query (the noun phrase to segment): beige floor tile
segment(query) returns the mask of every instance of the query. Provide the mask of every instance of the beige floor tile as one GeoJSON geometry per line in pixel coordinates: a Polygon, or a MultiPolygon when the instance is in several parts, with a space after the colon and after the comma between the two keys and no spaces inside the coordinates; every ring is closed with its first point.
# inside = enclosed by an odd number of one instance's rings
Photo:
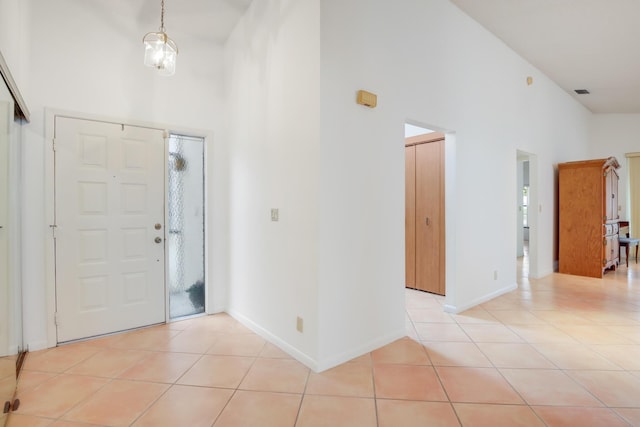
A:
{"type": "Polygon", "coordinates": [[[374,374],[375,394],[377,398],[407,400],[434,401],[446,401],[447,398],[432,366],[401,365],[385,364],[376,364],[374,367],[374,374]]]}
{"type": "Polygon", "coordinates": [[[506,326],[501,324],[462,324],[461,326],[465,333],[475,342],[523,342],[523,339],[506,326]]]}
{"type": "Polygon", "coordinates": [[[27,391],[20,396],[21,404],[19,410],[21,414],[43,416],[41,417],[57,418],[107,384],[109,380],[100,378],[62,374],[44,382],[37,386],[27,391]]]}
{"type": "Polygon", "coordinates": [[[300,412],[296,427],[377,427],[375,403],[373,399],[346,397],[322,396],[317,396],[305,395],[300,410],[300,412]]]}
{"type": "Polygon", "coordinates": [[[590,348],[610,361],[626,370],[640,370],[640,345],[593,345],[595,346],[590,346],[590,348]]]}
{"type": "Polygon", "coordinates": [[[546,324],[546,322],[530,312],[521,309],[519,310],[488,310],[490,314],[496,318],[497,320],[506,325],[527,324],[546,324]]]}
{"type": "Polygon", "coordinates": [[[395,341],[370,353],[373,363],[402,364],[427,365],[431,364],[426,351],[422,344],[409,338],[404,338],[395,341]]]}
{"type": "Polygon", "coordinates": [[[244,391],[239,390],[233,396],[216,421],[213,427],[293,427],[295,424],[302,397],[301,395],[280,393],[244,391]]]}
{"type": "Polygon", "coordinates": [[[640,378],[631,375],[624,371],[586,371],[567,371],[567,373],[606,405],[612,407],[640,408],[640,378]]]}
{"type": "Polygon", "coordinates": [[[49,427],[95,427],[95,425],[89,425],[91,424],[73,422],[69,421],[59,420],[50,425],[49,427]]]}
{"type": "Polygon", "coordinates": [[[24,363],[24,369],[38,371],[59,373],[64,372],[70,368],[94,355],[100,350],[92,346],[80,344],[71,344],[35,352],[29,354],[24,363]]]}
{"type": "Polygon", "coordinates": [[[28,415],[24,415],[17,413],[10,413],[7,420],[6,427],[47,427],[51,425],[54,421],[54,419],[37,417],[28,415]]]}
{"type": "Polygon", "coordinates": [[[489,359],[483,354],[475,343],[451,342],[425,342],[424,346],[434,366],[456,366],[479,367],[491,367],[493,366],[489,359]]]}
{"type": "Polygon", "coordinates": [[[235,391],[227,389],[174,385],[159,399],[151,407],[147,412],[134,423],[133,427],[187,426],[192,427],[210,427],[220,414],[235,391]]]}
{"type": "Polygon", "coordinates": [[[264,346],[259,355],[259,357],[266,358],[272,358],[293,359],[290,355],[275,345],[268,342],[266,342],[264,346]]]}
{"type": "Polygon", "coordinates": [[[220,335],[216,341],[207,352],[209,354],[235,356],[245,356],[250,357],[259,355],[265,345],[266,341],[262,338],[252,333],[248,333],[244,334],[230,334],[220,335]]]}
{"type": "Polygon", "coordinates": [[[615,408],[614,410],[629,424],[634,427],[640,427],[640,409],[634,408],[615,408]]]}
{"type": "Polygon", "coordinates": [[[455,315],[452,315],[452,317],[457,323],[462,324],[495,324],[499,322],[493,315],[483,308],[476,307],[455,315]]]}
{"type": "Polygon", "coordinates": [[[58,375],[57,373],[30,371],[23,369],[20,374],[20,377],[17,385],[17,389],[20,394],[22,394],[29,390],[58,375]]]}
{"type": "Polygon", "coordinates": [[[531,344],[534,348],[558,367],[562,369],[566,369],[579,370],[583,369],[604,370],[621,370],[622,368],[608,360],[585,345],[575,342],[567,343],[537,343],[531,344]]]}
{"type": "Polygon", "coordinates": [[[583,317],[566,311],[554,310],[535,310],[531,312],[537,317],[551,324],[593,324],[593,322],[586,317],[583,317]]]}
{"type": "Polygon", "coordinates": [[[293,359],[257,359],[251,367],[242,381],[238,388],[243,390],[264,391],[292,393],[303,393],[309,375],[310,369],[293,359]]]}
{"type": "Polygon", "coordinates": [[[128,426],[134,421],[157,399],[168,389],[168,384],[150,383],[132,381],[114,380],[105,386],[96,393],[64,415],[63,419],[67,421],[82,422],[91,424],[115,426],[128,426]]]}
{"type": "Polygon", "coordinates": [[[177,335],[168,340],[162,349],[163,351],[178,352],[200,354],[204,354],[211,348],[218,338],[219,334],[209,332],[208,333],[197,330],[183,330],[177,335]]]}
{"type": "Polygon", "coordinates": [[[371,365],[359,363],[347,363],[321,373],[311,373],[309,377],[305,393],[307,394],[339,396],[364,397],[374,397],[373,380],[373,374],[371,365]]]}
{"type": "Polygon", "coordinates": [[[621,419],[615,412],[607,408],[571,407],[555,407],[543,406],[532,408],[540,417],[545,422],[548,427],[573,427],[578,426],[601,427],[628,427],[628,424],[621,419]]]}
{"type": "Polygon", "coordinates": [[[554,364],[537,351],[534,347],[529,344],[511,343],[478,343],[477,345],[484,355],[486,355],[494,366],[500,368],[517,368],[540,369],[553,369],[557,367],[554,364]]]}
{"type": "Polygon", "coordinates": [[[465,403],[454,403],[453,406],[464,427],[544,427],[544,424],[528,406],[516,405],[471,404],[465,403]]]}
{"type": "Polygon", "coordinates": [[[174,383],[189,369],[196,363],[200,357],[199,355],[180,353],[171,353],[160,352],[156,353],[152,353],[147,357],[139,361],[130,368],[124,371],[118,378],[122,379],[169,383],[174,383]]]}
{"type": "Polygon", "coordinates": [[[578,406],[599,407],[603,405],[592,395],[563,372],[559,370],[552,370],[510,369],[500,369],[501,373],[526,401],[530,405],[567,406],[578,406]]]}
{"type": "Polygon", "coordinates": [[[413,323],[420,339],[424,341],[442,341],[465,342],[471,342],[471,340],[459,324],[418,323],[413,323]]]}
{"type": "Polygon", "coordinates": [[[511,386],[496,369],[492,368],[443,367],[437,367],[436,371],[451,402],[484,403],[507,404],[523,404],[524,402],[511,386]]]}
{"type": "Polygon", "coordinates": [[[567,342],[577,342],[577,340],[553,325],[533,324],[521,324],[517,325],[512,325],[508,327],[524,340],[529,343],[567,342]]]}
{"type": "Polygon", "coordinates": [[[406,308],[408,309],[412,308],[433,309],[439,309],[443,306],[434,298],[433,294],[428,293],[420,291],[409,289],[405,289],[406,303],[406,308]]]}
{"type": "Polygon", "coordinates": [[[640,344],[640,326],[634,326],[605,326],[605,328],[610,330],[614,333],[628,339],[633,343],[640,344]]]}
{"type": "Polygon", "coordinates": [[[574,338],[578,341],[585,344],[633,344],[633,341],[621,335],[614,333],[609,329],[603,326],[595,325],[565,325],[559,324],[557,328],[574,338]]]}
{"type": "Polygon", "coordinates": [[[101,350],[89,358],[69,369],[67,372],[72,374],[112,378],[116,377],[142,359],[151,355],[152,353],[144,351],[106,348],[101,350]]]}
{"type": "Polygon", "coordinates": [[[180,331],[166,328],[152,327],[124,334],[110,345],[111,347],[124,349],[137,350],[142,350],[161,351],[166,349],[168,342],[174,337],[180,333],[180,331]]]}
{"type": "Polygon", "coordinates": [[[450,314],[444,312],[441,306],[436,307],[438,308],[407,308],[407,312],[412,320],[415,322],[428,323],[455,323],[455,321],[450,314]]]}
{"type": "Polygon", "coordinates": [[[255,359],[246,357],[205,355],[179,379],[178,384],[210,387],[237,388],[249,369],[254,364],[255,359]]]}
{"type": "Polygon", "coordinates": [[[459,427],[460,424],[451,404],[447,402],[421,402],[377,399],[378,427],[422,427],[426,426],[433,427],[459,427]]]}

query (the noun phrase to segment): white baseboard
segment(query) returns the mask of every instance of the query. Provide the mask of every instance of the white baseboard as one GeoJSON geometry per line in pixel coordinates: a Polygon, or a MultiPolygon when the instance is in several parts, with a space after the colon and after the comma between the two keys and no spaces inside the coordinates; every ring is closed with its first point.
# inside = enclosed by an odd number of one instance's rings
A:
{"type": "Polygon", "coordinates": [[[318,364],[315,359],[293,347],[261,326],[242,314],[233,310],[227,310],[227,313],[251,330],[266,340],[275,345],[297,360],[316,372],[318,372],[317,368],[318,364]]]}
{"type": "Polygon", "coordinates": [[[509,286],[495,291],[489,294],[483,296],[464,304],[453,306],[455,305],[445,304],[444,309],[445,312],[454,314],[458,314],[471,308],[512,291],[517,289],[518,287],[517,283],[516,283],[509,286]]]}
{"type": "Polygon", "coordinates": [[[318,360],[300,351],[251,320],[242,314],[230,309],[227,313],[251,330],[269,342],[277,346],[297,360],[315,372],[321,372],[334,367],[379,348],[405,336],[406,336],[406,330],[397,331],[376,339],[368,343],[325,360],[318,360]]]}
{"type": "Polygon", "coordinates": [[[55,347],[55,345],[53,346],[49,346],[47,341],[46,340],[42,340],[40,341],[36,341],[27,343],[25,349],[26,349],[30,352],[47,349],[48,348],[55,347]]]}
{"type": "Polygon", "coordinates": [[[328,358],[319,362],[316,372],[320,372],[340,365],[353,359],[375,350],[393,342],[406,336],[406,330],[403,328],[402,330],[394,332],[382,337],[376,339],[370,342],[336,356],[328,358]]]}

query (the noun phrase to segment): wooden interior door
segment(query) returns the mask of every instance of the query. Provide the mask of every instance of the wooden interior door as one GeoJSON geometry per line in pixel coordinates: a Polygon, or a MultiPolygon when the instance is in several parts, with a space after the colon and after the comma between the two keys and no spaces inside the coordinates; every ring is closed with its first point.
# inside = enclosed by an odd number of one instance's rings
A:
{"type": "Polygon", "coordinates": [[[445,294],[444,279],[444,204],[443,153],[444,141],[440,140],[423,144],[416,145],[416,288],[438,294],[445,294]]]}
{"type": "Polygon", "coordinates": [[[405,286],[411,288],[416,288],[416,216],[415,212],[416,206],[416,197],[415,193],[416,189],[416,146],[407,146],[405,149],[405,286]]]}
{"type": "Polygon", "coordinates": [[[445,295],[445,216],[444,189],[444,134],[436,132],[407,138],[405,144],[405,287],[417,289],[438,294],[445,295]]]}

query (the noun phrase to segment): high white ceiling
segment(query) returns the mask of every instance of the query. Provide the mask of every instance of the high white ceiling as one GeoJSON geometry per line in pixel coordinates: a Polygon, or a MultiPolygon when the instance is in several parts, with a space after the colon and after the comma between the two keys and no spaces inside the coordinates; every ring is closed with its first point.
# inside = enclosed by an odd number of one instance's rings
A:
{"type": "MultiPolygon", "coordinates": [[[[244,15],[252,0],[165,0],[165,25],[167,33],[177,39],[179,33],[186,33],[199,39],[216,43],[222,43],[226,40],[240,18],[244,15]]],[[[151,31],[157,31],[160,22],[161,0],[136,0],[126,2],[129,7],[135,7],[139,23],[151,31]]],[[[117,7],[118,4],[122,5],[122,1],[113,3],[110,7],[117,7]]]]}
{"type": "Polygon", "coordinates": [[[472,18],[481,24],[529,62],[540,70],[594,113],[640,113],[640,0],[450,0],[472,18]],[[574,89],[586,89],[590,91],[590,95],[576,95],[574,89]]]}
{"type": "MultiPolygon", "coordinates": [[[[640,113],[640,0],[450,0],[457,6],[499,38],[507,45],[540,70],[594,113],[640,113]],[[588,89],[590,95],[576,95],[574,89],[588,89]]],[[[218,43],[223,43],[253,0],[165,0],[166,7],[165,22],[169,35],[185,31],[203,40],[218,43]]],[[[137,9],[139,21],[153,30],[159,25],[160,0],[134,0],[126,3],[137,9]]]]}

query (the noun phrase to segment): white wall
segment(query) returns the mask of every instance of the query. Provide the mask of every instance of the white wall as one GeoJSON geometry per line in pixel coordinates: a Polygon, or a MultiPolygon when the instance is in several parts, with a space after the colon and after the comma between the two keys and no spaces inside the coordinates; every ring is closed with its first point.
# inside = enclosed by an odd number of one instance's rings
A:
{"type": "Polygon", "coordinates": [[[404,333],[404,188],[403,123],[408,122],[447,132],[447,249],[448,309],[458,311],[516,287],[516,153],[519,149],[537,156],[537,169],[531,173],[538,186],[536,243],[540,249],[539,274],[551,273],[554,261],[556,163],[587,153],[588,111],[446,0],[410,1],[333,0],[277,1],[255,2],[227,46],[230,127],[225,139],[229,158],[230,310],[317,369],[324,369],[391,340],[404,333]],[[378,107],[372,110],[355,104],[356,90],[365,89],[379,94],[378,107]],[[301,335],[294,330],[296,315],[305,317],[305,333],[301,335]],[[280,207],[281,222],[269,222],[269,209],[280,207]],[[534,86],[526,86],[526,76],[534,76],[534,86]]]}
{"type": "MultiPolygon", "coordinates": [[[[28,86],[28,56],[27,52],[30,34],[29,16],[30,2],[22,0],[0,0],[0,51],[5,59],[10,69],[11,73],[23,96],[28,86]]],[[[29,104],[29,99],[24,100],[29,104]]]]}
{"type": "Polygon", "coordinates": [[[254,2],[228,41],[226,49],[226,83],[229,114],[229,133],[224,137],[229,163],[229,226],[230,286],[229,311],[312,367],[317,366],[318,209],[319,108],[320,102],[319,71],[319,0],[266,0],[254,2]],[[304,333],[296,332],[296,319],[299,315],[304,321],[304,333]],[[279,222],[271,222],[271,208],[279,208],[279,222]]]}
{"type": "MultiPolygon", "coordinates": [[[[210,182],[210,271],[218,288],[218,308],[225,307],[227,287],[230,311],[316,369],[324,369],[399,336],[404,330],[404,190],[403,126],[406,121],[447,132],[447,306],[455,312],[513,288],[516,282],[516,151],[534,154],[537,162],[531,176],[537,187],[538,229],[530,231],[539,251],[539,276],[552,272],[555,255],[556,163],[591,155],[588,143],[590,112],[446,0],[273,0],[255,1],[224,49],[225,80],[220,79],[221,49],[172,31],[172,36],[181,42],[177,75],[170,79],[159,78],[142,66],[140,37],[147,31],[134,17],[113,20],[103,2],[92,0],[32,0],[31,47],[28,97],[34,117],[25,134],[25,254],[29,255],[29,268],[25,269],[26,341],[38,343],[46,339],[44,287],[44,237],[48,231],[44,210],[45,107],[216,131],[214,142],[208,140],[210,182]],[[379,94],[378,108],[372,110],[354,104],[357,89],[366,89],[379,94]],[[280,222],[270,222],[270,208],[280,208],[280,222]],[[304,334],[295,330],[296,316],[304,317],[304,334]],[[534,85],[526,86],[526,76],[534,77],[534,85]]],[[[142,0],[133,0],[132,10],[140,7],[142,0]]]]}
{"type": "Polygon", "coordinates": [[[540,253],[538,271],[541,276],[553,271],[556,190],[555,163],[586,155],[590,113],[525,61],[446,0],[354,1],[326,0],[322,2],[322,97],[321,250],[321,272],[328,272],[328,277],[320,282],[320,317],[332,315],[335,320],[323,335],[327,353],[334,353],[349,342],[362,342],[362,335],[370,339],[383,323],[390,332],[398,323],[403,271],[403,160],[401,139],[405,120],[456,133],[447,165],[455,186],[449,196],[447,210],[447,261],[448,275],[446,304],[451,311],[459,311],[516,286],[516,153],[518,149],[538,156],[537,184],[539,188],[537,241],[540,253]],[[377,109],[371,110],[355,105],[355,93],[360,88],[379,94],[377,109]],[[533,76],[534,85],[526,85],[526,76],[533,76]],[[357,319],[364,325],[344,327],[357,319]],[[498,271],[498,280],[493,279],[493,271],[498,271]]]}
{"type": "Polygon", "coordinates": [[[130,14],[115,17],[105,2],[91,0],[63,0],[52,2],[45,0],[32,0],[29,89],[27,95],[33,121],[25,127],[24,156],[24,239],[25,269],[24,273],[25,311],[25,339],[32,350],[47,346],[47,328],[51,326],[52,318],[46,318],[45,281],[45,245],[49,221],[45,216],[45,187],[52,179],[45,176],[45,107],[128,121],[151,123],[179,131],[199,129],[210,137],[206,140],[210,182],[208,195],[209,229],[211,238],[209,242],[210,282],[220,286],[211,295],[210,308],[218,311],[226,307],[226,260],[224,214],[217,214],[213,206],[225,206],[217,196],[225,186],[224,178],[218,179],[218,173],[225,170],[224,165],[218,165],[215,134],[224,122],[221,87],[222,47],[190,36],[188,29],[176,29],[170,34],[181,43],[176,75],[170,78],[159,77],[152,69],[144,67],[142,38],[145,33],[157,29],[139,22],[143,0],[133,0],[127,3],[131,9],[130,14]]]}
{"type": "Polygon", "coordinates": [[[626,153],[640,152],[640,114],[598,114],[592,116],[591,125],[591,133],[589,158],[605,158],[615,156],[622,167],[618,170],[619,178],[619,192],[620,218],[629,219],[628,169],[626,153]]]}

